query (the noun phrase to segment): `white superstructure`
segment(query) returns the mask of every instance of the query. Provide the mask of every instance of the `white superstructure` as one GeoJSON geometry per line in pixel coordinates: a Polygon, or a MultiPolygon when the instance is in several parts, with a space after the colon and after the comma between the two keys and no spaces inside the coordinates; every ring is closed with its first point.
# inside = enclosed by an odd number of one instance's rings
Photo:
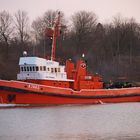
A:
{"type": "Polygon", "coordinates": [[[21,57],[19,62],[20,68],[20,72],[17,76],[18,81],[19,80],[34,79],[48,80],[52,80],[67,81],[68,80],[67,77],[65,70],[65,66],[60,65],[59,62],[54,61],[50,60],[42,59],[44,58],[34,57],[21,57]]]}

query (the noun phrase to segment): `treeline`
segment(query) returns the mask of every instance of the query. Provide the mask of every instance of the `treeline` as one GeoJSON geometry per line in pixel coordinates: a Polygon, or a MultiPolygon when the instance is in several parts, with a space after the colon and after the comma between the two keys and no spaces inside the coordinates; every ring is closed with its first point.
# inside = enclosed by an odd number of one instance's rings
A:
{"type": "MultiPolygon", "coordinates": [[[[98,19],[95,13],[91,12],[83,11],[79,11],[71,16],[71,18],[68,22],[63,12],[61,12],[61,36],[57,39],[56,57],[64,64],[65,60],[70,58],[75,61],[85,54],[85,58],[87,62],[89,71],[92,73],[97,73],[102,74],[105,80],[114,79],[121,79],[127,81],[140,81],[140,24],[136,22],[133,18],[129,19],[126,19],[118,15],[112,19],[112,22],[103,24],[104,23],[99,23],[98,19]]],[[[1,11],[0,14],[0,79],[16,79],[16,75],[19,71],[18,66],[18,61],[23,51],[27,51],[29,56],[33,56],[35,55],[41,57],[50,58],[51,50],[51,45],[52,41],[50,37],[46,36],[45,29],[53,26],[58,11],[54,11],[50,10],[46,11],[42,16],[37,18],[31,23],[29,21],[28,13],[24,11],[18,10],[14,15],[10,15],[9,11],[1,11]]]]}

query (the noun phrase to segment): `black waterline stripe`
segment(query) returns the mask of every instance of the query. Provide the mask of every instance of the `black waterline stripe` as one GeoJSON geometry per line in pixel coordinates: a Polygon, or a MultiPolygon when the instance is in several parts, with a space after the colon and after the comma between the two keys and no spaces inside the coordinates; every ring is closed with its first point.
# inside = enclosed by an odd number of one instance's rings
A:
{"type": "Polygon", "coordinates": [[[32,91],[16,88],[10,87],[0,86],[0,90],[2,91],[6,90],[4,91],[8,91],[13,92],[13,95],[15,91],[16,92],[23,94],[29,94],[27,93],[34,94],[42,95],[53,96],[67,98],[72,98],[87,99],[101,99],[112,98],[116,98],[131,97],[135,97],[140,96],[140,94],[135,94],[131,93],[131,94],[115,95],[107,95],[91,96],[75,95],[71,94],[73,95],[62,94],[64,95],[56,93],[39,92],[32,91]]]}

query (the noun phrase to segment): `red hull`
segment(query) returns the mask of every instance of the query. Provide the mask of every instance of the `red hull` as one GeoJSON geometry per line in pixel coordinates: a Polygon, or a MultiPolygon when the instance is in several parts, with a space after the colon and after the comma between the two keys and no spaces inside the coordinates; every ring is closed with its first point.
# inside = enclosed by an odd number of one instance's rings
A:
{"type": "Polygon", "coordinates": [[[6,81],[0,80],[0,103],[13,104],[33,104],[37,105],[40,104],[90,104],[107,103],[111,103],[130,102],[139,102],[140,100],[140,87],[129,88],[115,89],[104,89],[88,90],[84,89],[79,91],[75,91],[71,89],[65,88],[61,88],[49,86],[39,85],[30,83],[15,81],[6,81]]]}

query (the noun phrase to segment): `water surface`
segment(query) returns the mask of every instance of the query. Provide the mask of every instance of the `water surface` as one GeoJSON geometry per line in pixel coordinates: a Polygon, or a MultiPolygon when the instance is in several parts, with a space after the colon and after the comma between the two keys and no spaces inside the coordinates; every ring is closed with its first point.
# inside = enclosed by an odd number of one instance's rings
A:
{"type": "Polygon", "coordinates": [[[140,140],[140,103],[123,103],[121,104],[115,104],[93,105],[74,105],[43,107],[21,108],[12,108],[0,109],[0,140],[140,140]]]}

